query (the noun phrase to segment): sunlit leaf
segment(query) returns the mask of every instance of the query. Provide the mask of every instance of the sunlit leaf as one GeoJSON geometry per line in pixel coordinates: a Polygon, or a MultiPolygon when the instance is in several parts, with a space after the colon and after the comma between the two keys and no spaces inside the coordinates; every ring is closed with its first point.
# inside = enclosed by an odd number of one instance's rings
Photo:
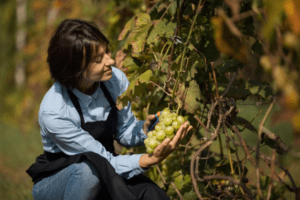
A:
{"type": "Polygon", "coordinates": [[[187,91],[186,97],[184,101],[184,109],[189,113],[193,114],[197,113],[200,109],[200,102],[199,102],[201,98],[201,92],[199,86],[195,80],[192,80],[189,85],[189,87],[187,91]]]}
{"type": "Polygon", "coordinates": [[[249,89],[250,92],[255,95],[259,95],[261,97],[266,100],[270,99],[274,94],[268,83],[264,82],[259,82],[254,80],[250,80],[246,82],[246,89],[249,89]]]}
{"type": "Polygon", "coordinates": [[[137,56],[144,48],[147,35],[149,30],[152,25],[152,23],[149,15],[145,13],[141,13],[135,17],[135,26],[130,35],[129,34],[128,42],[131,44],[132,48],[132,55],[133,55],[137,56]]]}
{"type": "Polygon", "coordinates": [[[219,51],[224,53],[227,55],[232,56],[242,62],[245,63],[247,62],[247,51],[246,46],[242,43],[240,38],[238,37],[240,33],[233,23],[230,23],[230,22],[225,14],[224,14],[217,17],[213,17],[211,21],[215,31],[214,35],[216,47],[217,47],[219,51]]]}
{"type": "Polygon", "coordinates": [[[151,70],[148,70],[136,78],[131,81],[127,89],[122,95],[118,97],[117,102],[119,110],[120,109],[127,105],[128,101],[133,98],[136,97],[138,97],[143,94],[148,94],[149,90],[146,88],[149,88],[149,85],[151,85],[150,81],[156,81],[155,77],[153,77],[153,74],[151,70]]]}
{"type": "Polygon", "coordinates": [[[128,32],[134,27],[135,23],[135,19],[133,16],[125,25],[123,29],[119,35],[118,38],[119,41],[123,40],[128,32]]]}
{"type": "Polygon", "coordinates": [[[284,9],[287,16],[292,29],[296,36],[297,35],[300,33],[300,3],[299,1],[291,0],[285,0],[283,6],[284,9]]]}
{"type": "Polygon", "coordinates": [[[282,14],[284,1],[280,0],[266,0],[265,3],[266,12],[268,17],[268,18],[265,22],[265,24],[262,30],[264,37],[269,40],[272,39],[272,35],[276,26],[280,25],[281,21],[282,14]]]}

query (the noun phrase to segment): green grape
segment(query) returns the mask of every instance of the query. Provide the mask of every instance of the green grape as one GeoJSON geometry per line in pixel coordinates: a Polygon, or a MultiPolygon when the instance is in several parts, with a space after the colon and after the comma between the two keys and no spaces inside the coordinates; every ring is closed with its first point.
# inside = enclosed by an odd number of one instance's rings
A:
{"type": "Polygon", "coordinates": [[[228,180],[225,181],[225,186],[229,186],[230,185],[230,181],[228,180]]]}
{"type": "Polygon", "coordinates": [[[163,140],[166,136],[166,134],[164,130],[161,130],[157,132],[156,137],[158,140],[163,140]]]}
{"type": "Polygon", "coordinates": [[[163,121],[164,125],[167,126],[171,125],[172,123],[172,118],[170,117],[165,117],[163,121]]]}
{"type": "Polygon", "coordinates": [[[164,110],[166,111],[163,111],[161,115],[164,117],[168,116],[171,112],[168,110],[164,110]]]}
{"type": "Polygon", "coordinates": [[[184,117],[182,116],[178,116],[177,118],[177,122],[178,121],[180,125],[184,123],[185,121],[184,117]]]}
{"type": "Polygon", "coordinates": [[[159,116],[159,121],[163,121],[164,117],[163,116],[159,116]]]}
{"type": "Polygon", "coordinates": [[[173,121],[172,125],[175,130],[178,130],[180,127],[180,123],[176,120],[177,121],[173,121]]]}
{"type": "Polygon", "coordinates": [[[164,111],[169,111],[170,113],[170,109],[167,107],[162,110],[164,111]]]}
{"type": "Polygon", "coordinates": [[[147,150],[146,150],[148,154],[152,154],[154,150],[153,148],[147,147],[147,150]]]}
{"type": "Polygon", "coordinates": [[[149,147],[154,149],[158,144],[158,143],[155,139],[151,138],[149,138],[148,147],[149,145],[149,147]]]}
{"type": "Polygon", "coordinates": [[[149,138],[147,138],[144,140],[144,144],[147,146],[148,146],[149,138]]]}
{"type": "Polygon", "coordinates": [[[148,137],[151,138],[154,136],[155,136],[153,132],[154,131],[150,131],[149,133],[148,131],[148,137]]]}
{"type": "Polygon", "coordinates": [[[171,126],[167,126],[169,127],[166,127],[165,131],[167,135],[170,135],[174,133],[174,128],[171,126]]]}
{"type": "Polygon", "coordinates": [[[162,128],[161,123],[157,123],[155,126],[155,131],[157,131],[157,132],[161,130],[162,130],[162,128]]]}

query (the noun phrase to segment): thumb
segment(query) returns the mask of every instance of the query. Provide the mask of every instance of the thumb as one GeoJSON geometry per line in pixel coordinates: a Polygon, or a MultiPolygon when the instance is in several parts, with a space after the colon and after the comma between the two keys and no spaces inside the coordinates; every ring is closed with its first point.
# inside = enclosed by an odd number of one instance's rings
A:
{"type": "Polygon", "coordinates": [[[153,115],[148,115],[147,120],[149,121],[153,121],[156,117],[156,116],[152,114],[153,115]]]}

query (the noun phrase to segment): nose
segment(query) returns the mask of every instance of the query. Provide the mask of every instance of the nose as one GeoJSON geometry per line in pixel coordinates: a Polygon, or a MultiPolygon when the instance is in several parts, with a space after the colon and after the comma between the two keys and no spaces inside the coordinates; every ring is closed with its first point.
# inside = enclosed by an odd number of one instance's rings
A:
{"type": "Polygon", "coordinates": [[[107,59],[105,63],[107,65],[113,65],[115,63],[114,59],[112,59],[109,55],[105,55],[107,56],[107,59]]]}

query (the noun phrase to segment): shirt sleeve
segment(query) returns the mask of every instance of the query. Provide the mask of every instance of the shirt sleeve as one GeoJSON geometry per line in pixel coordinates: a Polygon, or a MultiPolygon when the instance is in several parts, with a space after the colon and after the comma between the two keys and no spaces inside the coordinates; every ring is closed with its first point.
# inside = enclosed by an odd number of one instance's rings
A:
{"type": "Polygon", "coordinates": [[[142,154],[126,155],[122,155],[114,156],[110,152],[106,151],[105,147],[99,142],[93,138],[90,134],[79,127],[71,120],[67,118],[62,117],[58,114],[54,113],[45,113],[45,112],[40,115],[40,124],[43,131],[58,147],[61,151],[68,155],[74,155],[85,152],[94,152],[98,154],[107,159],[114,168],[117,174],[121,176],[126,179],[128,179],[145,171],[139,165],[139,160],[142,154]]]}
{"type": "MultiPolygon", "coordinates": [[[[137,120],[131,110],[131,105],[128,101],[128,105],[123,108],[122,110],[118,111],[118,119],[116,139],[119,143],[126,147],[139,146],[143,146],[144,144],[143,140],[144,141],[147,137],[143,130],[143,126],[145,121],[141,121],[137,120]]],[[[121,82],[120,80],[121,88],[121,94],[125,92],[129,84],[129,82],[125,74],[123,73],[122,72],[121,82]]]]}

